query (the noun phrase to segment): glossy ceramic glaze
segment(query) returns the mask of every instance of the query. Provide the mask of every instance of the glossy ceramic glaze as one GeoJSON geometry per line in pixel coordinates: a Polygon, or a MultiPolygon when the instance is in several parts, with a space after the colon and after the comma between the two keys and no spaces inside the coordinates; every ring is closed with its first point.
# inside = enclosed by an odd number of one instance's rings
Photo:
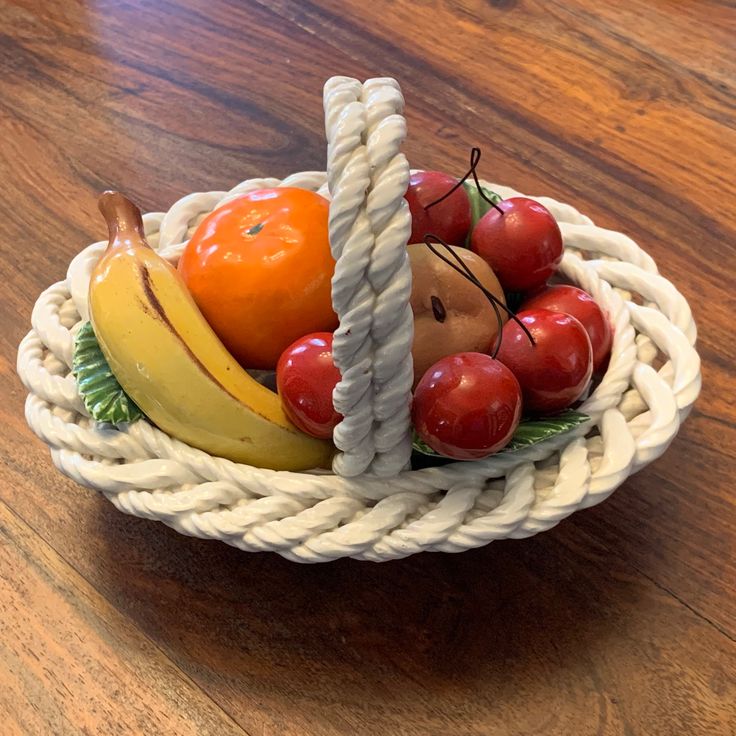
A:
{"type": "Polygon", "coordinates": [[[325,439],[331,438],[334,428],[343,417],[334,409],[333,394],[334,389],[340,379],[340,373],[334,363],[332,351],[333,335],[327,332],[311,334],[297,340],[284,351],[279,360],[276,375],[278,392],[287,415],[298,428],[312,436],[325,439]]]}
{"type": "Polygon", "coordinates": [[[443,358],[428,370],[416,389],[412,415],[415,428],[420,437],[435,451],[452,458],[466,460],[482,458],[504,447],[510,440],[520,421],[522,406],[521,393],[518,381],[506,366],[487,355],[478,353],[462,353],[443,358]]]}
{"type": "Polygon", "coordinates": [[[510,321],[504,328],[498,359],[511,369],[521,385],[525,412],[544,413],[554,413],[567,407],[580,397],[590,380],[592,372],[592,351],[589,338],[582,324],[570,315],[541,309],[518,312],[516,317],[523,323],[534,339],[534,345],[517,321],[510,321]]]}
{"type": "Polygon", "coordinates": [[[525,292],[541,287],[557,269],[561,261],[563,253],[563,242],[559,226],[547,208],[534,200],[524,197],[511,197],[500,202],[483,216],[474,227],[471,237],[472,250],[482,256],[491,266],[506,291],[525,292]]]}
{"type": "Polygon", "coordinates": [[[414,243],[422,242],[426,234],[433,233],[452,245],[463,245],[471,225],[471,211],[469,197],[461,186],[440,202],[432,204],[446,195],[459,181],[455,178],[442,172],[434,171],[419,171],[412,174],[406,196],[412,215],[412,230],[409,242],[414,243]]]}
{"type": "Polygon", "coordinates": [[[612,331],[609,320],[592,297],[580,288],[566,284],[557,284],[549,287],[524,302],[520,310],[527,310],[540,308],[572,315],[582,324],[589,336],[593,353],[593,371],[597,373],[604,369],[609,359],[612,342],[612,331]]]}
{"type": "Polygon", "coordinates": [[[263,189],[245,194],[230,201],[205,218],[194,233],[181,257],[179,269],[197,304],[220,339],[243,366],[250,368],[273,369],[284,349],[296,339],[308,333],[335,329],[337,321],[331,302],[331,280],[334,269],[328,238],[328,201],[318,194],[297,188],[286,187],[277,189],[263,189]]]}

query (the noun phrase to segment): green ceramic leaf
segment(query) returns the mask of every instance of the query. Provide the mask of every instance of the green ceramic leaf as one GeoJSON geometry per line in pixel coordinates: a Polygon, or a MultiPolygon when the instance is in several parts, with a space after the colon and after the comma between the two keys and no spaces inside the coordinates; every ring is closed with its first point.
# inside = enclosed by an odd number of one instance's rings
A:
{"type": "MultiPolygon", "coordinates": [[[[571,410],[567,410],[561,414],[540,419],[531,419],[523,420],[519,425],[509,444],[496,455],[511,452],[534,445],[557,435],[567,432],[589,420],[588,415],[571,410]]],[[[433,450],[419,438],[415,436],[413,447],[414,451],[422,455],[438,459],[443,461],[448,459],[433,450]]]]}
{"type": "MultiPolygon", "coordinates": [[[[465,245],[469,248],[471,233],[476,224],[488,211],[493,206],[480,196],[478,189],[473,181],[465,181],[463,186],[469,198],[471,207],[471,227],[465,245]]],[[[502,197],[489,189],[482,187],[483,193],[496,203],[501,201],[502,197]]]]}
{"type": "Polygon", "coordinates": [[[72,371],[76,379],[79,392],[88,411],[95,420],[115,425],[132,422],[142,417],[143,413],[122,388],[113,374],[103,354],[93,330],[91,323],[87,321],[76,335],[72,371]]]}
{"type": "Polygon", "coordinates": [[[428,456],[445,457],[437,453],[431,448],[419,437],[415,433],[413,441],[413,449],[416,451],[428,456]]]}
{"type": "Polygon", "coordinates": [[[514,434],[510,443],[504,448],[502,452],[512,452],[538,443],[557,435],[565,433],[584,423],[590,419],[588,415],[572,410],[568,410],[560,414],[544,418],[532,419],[522,421],[514,434]]]}

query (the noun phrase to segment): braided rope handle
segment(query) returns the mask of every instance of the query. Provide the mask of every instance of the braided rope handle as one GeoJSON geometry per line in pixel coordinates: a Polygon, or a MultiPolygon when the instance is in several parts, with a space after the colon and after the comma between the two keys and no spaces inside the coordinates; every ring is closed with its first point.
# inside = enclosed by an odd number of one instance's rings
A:
{"type": "Polygon", "coordinates": [[[367,472],[383,477],[393,476],[408,467],[412,442],[410,411],[413,370],[412,364],[413,316],[410,305],[411,271],[406,248],[411,229],[411,216],[404,196],[409,182],[409,164],[399,149],[406,135],[402,94],[394,79],[370,79],[363,84],[349,77],[332,77],[324,87],[325,124],[328,142],[327,175],[331,200],[329,226],[331,248],[336,264],[332,287],[333,306],[341,323],[334,334],[333,357],[342,377],[333,394],[334,407],[343,417],[332,435],[339,452],[332,463],[335,474],[351,477],[367,472]]]}

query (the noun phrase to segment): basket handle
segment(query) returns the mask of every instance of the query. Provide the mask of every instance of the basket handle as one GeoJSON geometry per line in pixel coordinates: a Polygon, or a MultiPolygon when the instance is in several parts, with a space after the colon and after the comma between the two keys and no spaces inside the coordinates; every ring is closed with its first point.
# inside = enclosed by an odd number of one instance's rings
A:
{"type": "Polygon", "coordinates": [[[402,114],[404,101],[397,81],[389,78],[370,79],[363,83],[348,77],[332,77],[324,87],[325,124],[328,144],[327,173],[330,194],[329,237],[336,268],[332,283],[332,301],[340,323],[334,335],[333,356],[342,377],[333,394],[334,407],[344,417],[334,430],[333,439],[339,451],[333,463],[333,472],[347,477],[367,472],[384,477],[394,476],[408,466],[411,452],[411,416],[413,315],[410,304],[411,270],[406,248],[411,230],[411,216],[404,196],[409,182],[409,165],[399,148],[406,136],[406,122],[402,114]]]}

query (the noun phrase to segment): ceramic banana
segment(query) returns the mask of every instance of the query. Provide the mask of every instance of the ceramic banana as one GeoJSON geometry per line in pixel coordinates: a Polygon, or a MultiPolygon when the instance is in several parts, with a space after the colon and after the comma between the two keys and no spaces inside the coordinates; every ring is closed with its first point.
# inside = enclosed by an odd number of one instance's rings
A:
{"type": "Polygon", "coordinates": [[[286,470],[304,470],[319,467],[328,467],[333,449],[331,444],[305,435],[290,423],[283,411],[277,395],[253,379],[229,353],[206,322],[175,269],[146,244],[140,210],[120,193],[104,192],[98,205],[109,226],[109,246],[92,273],[89,291],[91,319],[100,346],[120,384],[146,415],[166,433],[213,455],[261,467],[286,470]]]}

